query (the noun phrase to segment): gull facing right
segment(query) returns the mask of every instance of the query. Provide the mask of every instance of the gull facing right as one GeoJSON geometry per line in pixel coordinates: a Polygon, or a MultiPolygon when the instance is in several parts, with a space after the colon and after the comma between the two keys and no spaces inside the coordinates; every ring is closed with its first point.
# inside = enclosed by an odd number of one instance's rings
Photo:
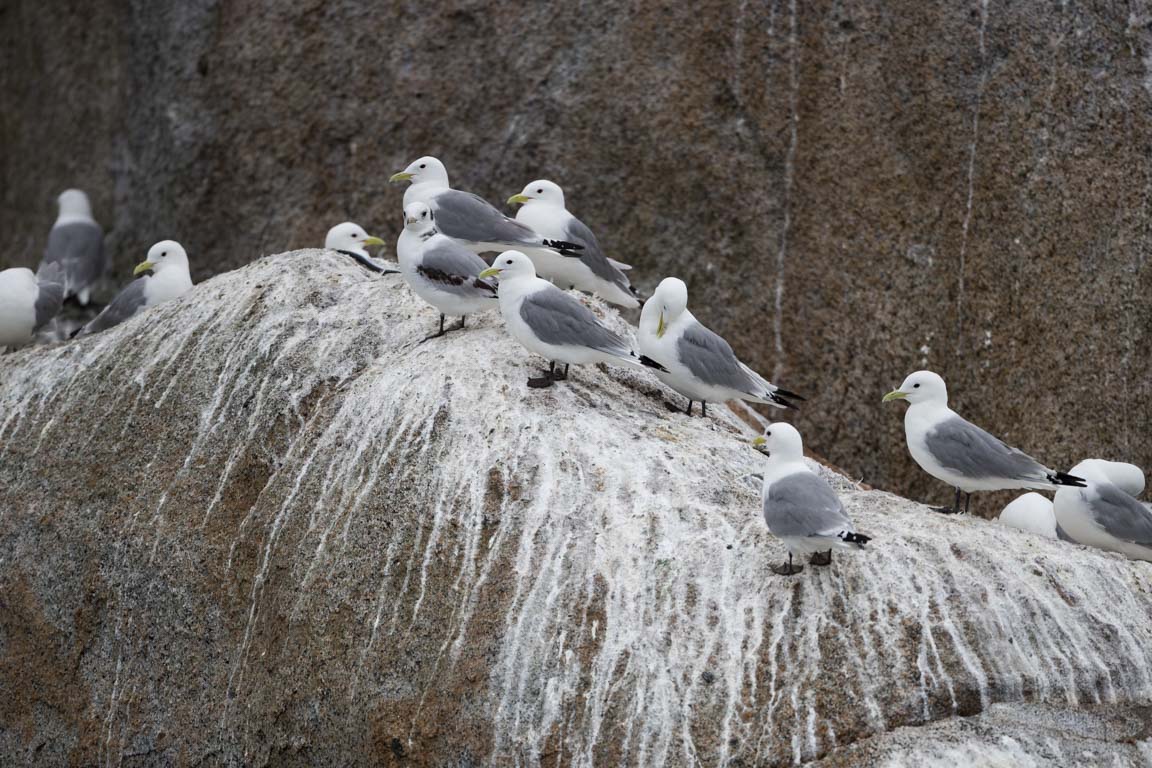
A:
{"type": "Polygon", "coordinates": [[[923,470],[957,489],[952,509],[942,508],[937,511],[959,513],[961,492],[967,494],[964,511],[968,512],[972,492],[1017,489],[1051,489],[1063,486],[1084,486],[1084,479],[1051,469],[961,417],[949,408],[946,383],[938,374],[926,370],[910,374],[898,389],[884,395],[883,402],[906,399],[910,404],[905,417],[905,430],[908,449],[913,458],[923,470]]]}

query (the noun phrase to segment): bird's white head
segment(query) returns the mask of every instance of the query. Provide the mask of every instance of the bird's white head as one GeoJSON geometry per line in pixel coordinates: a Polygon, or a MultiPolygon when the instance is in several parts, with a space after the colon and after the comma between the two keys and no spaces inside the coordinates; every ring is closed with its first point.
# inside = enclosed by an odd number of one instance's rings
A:
{"type": "Polygon", "coordinates": [[[401,182],[406,181],[416,184],[432,183],[438,186],[449,187],[449,178],[445,166],[439,159],[431,156],[424,156],[409,164],[403,171],[396,173],[390,178],[390,182],[401,182]]]}
{"type": "Polygon", "coordinates": [[[167,270],[181,269],[187,273],[189,268],[187,255],[184,248],[177,242],[170,240],[166,240],[157,243],[150,248],[146,260],[134,268],[134,275],[138,275],[150,269],[156,276],[167,270]]]}
{"type": "Polygon", "coordinates": [[[928,402],[946,405],[948,398],[946,385],[942,377],[933,372],[925,370],[910,374],[898,388],[884,396],[883,402],[888,402],[894,400],[906,400],[912,404],[928,402]]]}
{"type": "Polygon", "coordinates": [[[92,211],[89,199],[85,193],[78,189],[67,189],[58,196],[59,218],[92,219],[92,211]]]}
{"type": "Polygon", "coordinates": [[[435,227],[435,219],[433,211],[427,204],[420,202],[412,202],[404,208],[404,223],[405,229],[415,234],[423,234],[435,227]]]}
{"type": "Polygon", "coordinates": [[[328,250],[349,252],[364,256],[368,255],[365,247],[372,245],[385,245],[384,241],[377,237],[367,235],[363,228],[352,222],[344,222],[331,228],[326,235],[324,247],[328,250]]]}
{"type": "Polygon", "coordinates": [[[520,251],[510,250],[498,254],[491,267],[481,272],[479,277],[484,278],[497,276],[503,281],[519,277],[536,277],[535,267],[529,257],[520,251]]]}
{"type": "Polygon", "coordinates": [[[642,310],[641,323],[647,328],[655,325],[654,331],[657,337],[662,337],[667,330],[687,309],[688,293],[686,284],[680,278],[668,277],[661,281],[650,298],[646,301],[642,310]]]}
{"type": "Polygon", "coordinates": [[[518,194],[514,195],[507,200],[508,204],[543,204],[561,208],[565,208],[564,193],[560,186],[548,180],[538,180],[530,183],[518,194]]]}
{"type": "Polygon", "coordinates": [[[782,422],[777,422],[769,425],[763,435],[755,438],[752,443],[756,449],[770,458],[783,462],[790,461],[800,461],[803,457],[803,444],[801,435],[796,428],[789,424],[782,422]]]}

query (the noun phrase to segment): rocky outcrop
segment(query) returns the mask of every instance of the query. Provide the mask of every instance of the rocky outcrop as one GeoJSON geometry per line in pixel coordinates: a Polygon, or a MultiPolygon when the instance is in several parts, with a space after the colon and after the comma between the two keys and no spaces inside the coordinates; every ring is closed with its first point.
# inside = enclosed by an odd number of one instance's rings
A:
{"type": "Polygon", "coordinates": [[[541,392],[524,386],[537,364],[509,338],[492,312],[466,331],[421,344],[436,319],[394,276],[373,276],[336,254],[302,251],[268,258],[200,284],[190,294],[92,338],[0,357],[0,762],[7,765],[734,765],[922,763],[915,755],[1057,758],[1089,751],[1126,760],[1148,755],[1152,673],[1152,565],[1032,536],[978,519],[939,516],[894,495],[861,489],[829,471],[859,527],[876,538],[868,550],[787,580],[770,572],[784,550],[764,529],[753,479],[763,459],[748,446],[748,427],[722,410],[707,420],[667,412],[661,385],[643,372],[581,367],[566,384],[541,392]]]}
{"type": "Polygon", "coordinates": [[[792,390],[834,405],[799,415],[812,448],[874,485],[942,504],[949,492],[917,469],[900,446],[900,417],[874,418],[874,402],[912,370],[929,366],[946,376],[964,413],[1051,465],[1065,469],[1089,455],[1152,464],[1152,298],[1148,217],[1152,142],[1152,13],[1145,3],[842,1],[479,5],[463,0],[436,5],[286,0],[271,7],[220,0],[70,5],[15,0],[0,8],[0,144],[0,267],[34,262],[51,222],[54,194],[72,184],[92,191],[121,283],[152,242],[170,236],[187,245],[197,279],[246,263],[255,254],[318,245],[330,225],[351,217],[391,240],[400,230],[400,191],[386,186],[387,176],[425,151],[442,155],[459,184],[499,202],[541,175],[563,183],[573,208],[595,228],[609,253],[637,266],[633,276],[646,291],[670,273],[688,280],[694,306],[760,370],[792,390]]]}

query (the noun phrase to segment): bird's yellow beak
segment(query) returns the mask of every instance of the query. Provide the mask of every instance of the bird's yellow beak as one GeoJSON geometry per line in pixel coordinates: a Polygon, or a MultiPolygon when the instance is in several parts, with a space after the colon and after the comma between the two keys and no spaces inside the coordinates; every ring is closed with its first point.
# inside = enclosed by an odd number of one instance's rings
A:
{"type": "Polygon", "coordinates": [[[404,171],[393,174],[388,181],[394,183],[405,181],[409,181],[413,178],[413,174],[409,172],[402,172],[404,171]]]}
{"type": "Polygon", "coordinates": [[[153,262],[148,261],[144,261],[135,267],[133,273],[134,276],[137,276],[146,271],[153,269],[155,265],[153,262]]]}
{"type": "Polygon", "coordinates": [[[766,442],[765,436],[756,436],[752,441],[752,445],[758,447],[763,446],[766,442]]]}
{"type": "Polygon", "coordinates": [[[883,397],[882,402],[886,403],[892,401],[907,398],[907,394],[899,390],[895,390],[888,393],[883,397]]]}
{"type": "Polygon", "coordinates": [[[362,244],[367,245],[380,246],[385,245],[385,241],[378,237],[372,236],[366,236],[362,244]]]}
{"type": "Polygon", "coordinates": [[[486,269],[479,273],[478,277],[481,279],[500,275],[501,270],[495,267],[491,267],[486,269]]]}
{"type": "Polygon", "coordinates": [[[661,312],[659,316],[658,322],[658,326],[656,334],[658,338],[662,338],[666,330],[666,325],[665,325],[663,312],[661,312]]]}
{"type": "Polygon", "coordinates": [[[531,198],[523,194],[516,194],[507,199],[507,204],[511,205],[516,204],[523,204],[528,202],[531,198]]]}

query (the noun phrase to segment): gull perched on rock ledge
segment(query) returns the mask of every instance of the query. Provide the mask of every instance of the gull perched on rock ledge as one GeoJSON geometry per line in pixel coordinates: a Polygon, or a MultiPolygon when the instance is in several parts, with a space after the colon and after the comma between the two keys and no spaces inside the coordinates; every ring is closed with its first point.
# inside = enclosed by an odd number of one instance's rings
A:
{"type": "Polygon", "coordinates": [[[153,274],[139,277],[122,290],[102,312],[77,332],[78,336],[90,335],[113,327],[129,319],[143,309],[180,297],[192,288],[187,255],[184,248],[173,240],[164,240],[152,246],[145,261],[139,264],[134,270],[135,276],[150,270],[153,274]]]}
{"type": "Polygon", "coordinates": [[[590,310],[571,295],[537,276],[532,261],[520,251],[506,251],[497,256],[492,267],[482,272],[480,278],[498,276],[500,280],[498,291],[500,308],[510,334],[528,350],[550,361],[550,369],[543,376],[528,379],[528,386],[535,388],[550,387],[555,381],[566,380],[570,364],[606,363],[637,368],[649,367],[662,370],[662,366],[646,357],[636,355],[628,342],[600,323],[590,310]],[[566,364],[562,374],[556,371],[557,361],[566,364]]]}
{"type": "Polygon", "coordinates": [[[0,347],[18,347],[32,341],[35,332],[52,320],[60,311],[64,293],[63,268],[57,263],[51,263],[41,268],[39,276],[26,268],[13,268],[0,271],[0,347]]]}
{"type": "Polygon", "coordinates": [[[324,247],[328,250],[335,251],[351,258],[370,271],[382,274],[396,274],[398,270],[389,269],[376,264],[369,255],[366,246],[383,246],[386,242],[378,237],[367,235],[363,228],[352,222],[344,222],[331,228],[326,235],[324,247]]]}
{"type": "Polygon", "coordinates": [[[1087,480],[1084,487],[1060,488],[1055,495],[1054,508],[1056,522],[1071,540],[1081,544],[1120,553],[1132,559],[1152,561],[1152,511],[1117,483],[1118,478],[1123,484],[1123,476],[1116,473],[1117,468],[1108,466],[1117,463],[1094,459],[1088,459],[1077,464],[1071,471],[1087,480]]]}
{"type": "Polygon", "coordinates": [[[1062,486],[1084,486],[1082,478],[1051,469],[961,417],[949,408],[946,383],[938,374],[926,370],[910,374],[898,389],[884,395],[883,402],[906,400],[911,404],[906,412],[905,423],[907,446],[913,458],[923,470],[957,489],[952,509],[942,508],[938,511],[956,513],[960,511],[961,492],[966,494],[965,513],[973,492],[1018,489],[1050,489],[1062,486]]]}
{"type": "Polygon", "coordinates": [[[103,245],[103,231],[93,217],[90,201],[83,191],[69,188],[58,196],[59,214],[49,234],[48,242],[41,260],[41,268],[51,264],[59,264],[62,270],[65,299],[74,296],[81,305],[88,305],[92,287],[103,275],[107,267],[107,260],[103,245]]]}

